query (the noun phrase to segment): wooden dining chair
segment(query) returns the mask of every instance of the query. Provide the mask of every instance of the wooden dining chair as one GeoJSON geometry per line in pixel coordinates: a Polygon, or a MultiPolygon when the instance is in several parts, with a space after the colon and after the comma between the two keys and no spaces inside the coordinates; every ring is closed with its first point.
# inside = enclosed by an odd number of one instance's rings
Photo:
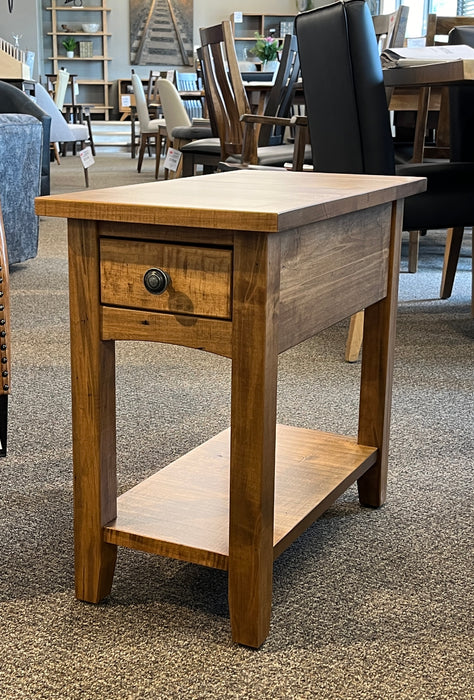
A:
{"type": "Polygon", "coordinates": [[[407,23],[409,11],[409,7],[405,5],[401,5],[397,10],[391,13],[380,15],[373,15],[372,19],[380,53],[389,48],[403,47],[405,39],[407,23]]]}
{"type": "Polygon", "coordinates": [[[160,156],[163,141],[166,139],[166,123],[164,119],[150,119],[143,83],[137,74],[132,69],[132,83],[140,129],[140,142],[137,168],[137,172],[141,171],[145,150],[150,141],[154,142],[156,152],[155,157],[155,179],[158,179],[160,156]]]}
{"type": "Polygon", "coordinates": [[[299,69],[295,40],[289,35],[285,39],[280,66],[267,102],[263,116],[269,120],[262,126],[263,119],[252,114],[246,90],[241,76],[230,22],[225,21],[218,25],[201,30],[201,61],[206,101],[212,108],[212,117],[219,139],[218,143],[208,139],[191,142],[183,147],[183,176],[194,175],[196,165],[203,165],[205,172],[215,169],[220,162],[229,160],[235,163],[279,167],[293,160],[294,146],[283,142],[284,128],[290,124],[289,113],[294,85],[299,69]],[[278,133],[273,129],[275,125],[279,129],[278,146],[271,142],[271,136],[278,133]]]}

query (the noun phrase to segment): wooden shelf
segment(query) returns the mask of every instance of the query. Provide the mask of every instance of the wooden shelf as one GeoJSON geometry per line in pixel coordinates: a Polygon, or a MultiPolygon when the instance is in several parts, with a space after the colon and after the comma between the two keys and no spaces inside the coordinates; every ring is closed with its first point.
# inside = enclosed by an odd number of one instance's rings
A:
{"type": "MultiPolygon", "coordinates": [[[[118,498],[118,512],[116,520],[104,528],[104,541],[111,543],[226,570],[228,566],[229,454],[230,428],[169,465],[118,498]]],[[[376,461],[377,449],[357,444],[354,438],[300,428],[277,425],[275,494],[274,557],[275,559],[354,482],[376,461]]]]}
{"type": "Polygon", "coordinates": [[[294,24],[295,15],[289,14],[281,14],[269,13],[265,14],[255,13],[243,13],[241,22],[235,22],[235,13],[232,13],[231,20],[234,37],[237,56],[240,62],[247,60],[246,54],[246,50],[253,47],[256,41],[255,33],[257,32],[262,36],[268,36],[270,33],[274,38],[281,39],[287,32],[283,31],[282,23],[292,24],[291,33],[294,33],[294,24]]]}
{"type": "MultiPolygon", "coordinates": [[[[71,7],[59,4],[59,0],[53,0],[50,6],[45,8],[51,12],[51,23],[52,31],[48,32],[52,40],[52,55],[48,58],[52,63],[52,73],[56,74],[62,64],[74,64],[74,70],[77,74],[76,84],[84,87],[79,98],[79,102],[84,103],[95,104],[91,111],[95,114],[103,114],[105,120],[109,120],[109,113],[112,108],[109,95],[111,83],[108,79],[108,63],[112,60],[108,55],[108,39],[111,35],[107,30],[107,15],[111,10],[105,4],[106,0],[102,0],[93,6],[71,7]],[[73,31],[66,31],[61,27],[64,22],[63,12],[74,12],[83,13],[85,22],[88,13],[100,13],[98,21],[101,30],[96,32],[73,31]],[[79,42],[83,36],[93,42],[93,49],[96,53],[90,57],[76,55],[71,59],[61,53],[61,42],[65,36],[76,38],[79,42]],[[88,86],[101,86],[95,90],[87,90],[88,86]],[[76,64],[84,63],[82,67],[76,64]]],[[[81,21],[82,14],[73,20],[81,21]]]]}

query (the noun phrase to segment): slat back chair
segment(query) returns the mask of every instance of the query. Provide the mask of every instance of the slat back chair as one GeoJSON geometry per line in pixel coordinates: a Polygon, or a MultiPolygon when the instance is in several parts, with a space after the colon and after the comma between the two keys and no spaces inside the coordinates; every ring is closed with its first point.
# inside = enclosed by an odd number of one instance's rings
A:
{"type": "Polygon", "coordinates": [[[391,13],[382,15],[376,15],[372,17],[377,40],[379,43],[379,48],[381,52],[388,48],[402,47],[404,45],[409,8],[408,6],[402,5],[395,11],[391,13]]]}
{"type": "Polygon", "coordinates": [[[282,168],[285,163],[294,161],[294,145],[282,143],[284,128],[290,124],[289,111],[295,82],[299,72],[299,60],[296,49],[296,39],[289,36],[285,39],[280,66],[263,115],[252,114],[239,66],[230,22],[224,21],[219,25],[201,30],[201,64],[205,95],[212,123],[219,138],[218,146],[209,139],[200,140],[186,144],[183,148],[183,176],[194,175],[194,165],[201,164],[206,169],[216,168],[219,163],[230,158],[234,164],[255,164],[282,168]],[[275,123],[280,127],[279,132],[273,130],[275,123]],[[262,130],[261,124],[269,127],[262,130]]]}
{"type": "MultiPolygon", "coordinates": [[[[299,76],[300,68],[297,40],[297,36],[287,34],[284,39],[280,61],[280,68],[277,73],[274,84],[265,106],[264,115],[285,118],[289,116],[294,96],[295,86],[299,76]]],[[[285,127],[280,124],[276,123],[274,125],[268,124],[261,124],[258,142],[258,146],[280,145],[283,141],[285,127]]]]}
{"type": "Polygon", "coordinates": [[[250,113],[251,109],[241,77],[235,50],[231,25],[230,21],[224,21],[220,24],[200,30],[202,60],[206,84],[206,100],[213,105],[215,123],[221,146],[220,160],[225,160],[229,155],[242,153],[243,131],[240,116],[250,113]]]}

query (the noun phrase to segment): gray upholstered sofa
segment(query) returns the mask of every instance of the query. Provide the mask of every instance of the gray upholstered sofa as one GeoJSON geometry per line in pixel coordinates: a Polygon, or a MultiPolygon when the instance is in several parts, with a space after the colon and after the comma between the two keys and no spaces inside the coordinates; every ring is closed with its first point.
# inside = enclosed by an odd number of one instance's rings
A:
{"type": "Polygon", "coordinates": [[[8,257],[10,265],[35,257],[37,253],[39,226],[39,220],[34,211],[34,199],[41,193],[41,178],[43,131],[42,123],[35,116],[24,114],[0,114],[0,202],[7,244],[8,257]]]}

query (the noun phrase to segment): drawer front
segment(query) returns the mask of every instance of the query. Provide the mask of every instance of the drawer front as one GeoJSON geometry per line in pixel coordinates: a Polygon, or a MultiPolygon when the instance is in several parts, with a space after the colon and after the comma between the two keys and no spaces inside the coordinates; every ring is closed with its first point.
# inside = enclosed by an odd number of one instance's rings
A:
{"type": "Polygon", "coordinates": [[[228,249],[212,248],[109,238],[101,238],[100,243],[101,277],[101,303],[107,305],[181,314],[230,319],[231,307],[232,251],[228,249]],[[145,274],[151,270],[161,270],[168,281],[165,292],[157,293],[149,291],[145,285],[145,274]]]}

